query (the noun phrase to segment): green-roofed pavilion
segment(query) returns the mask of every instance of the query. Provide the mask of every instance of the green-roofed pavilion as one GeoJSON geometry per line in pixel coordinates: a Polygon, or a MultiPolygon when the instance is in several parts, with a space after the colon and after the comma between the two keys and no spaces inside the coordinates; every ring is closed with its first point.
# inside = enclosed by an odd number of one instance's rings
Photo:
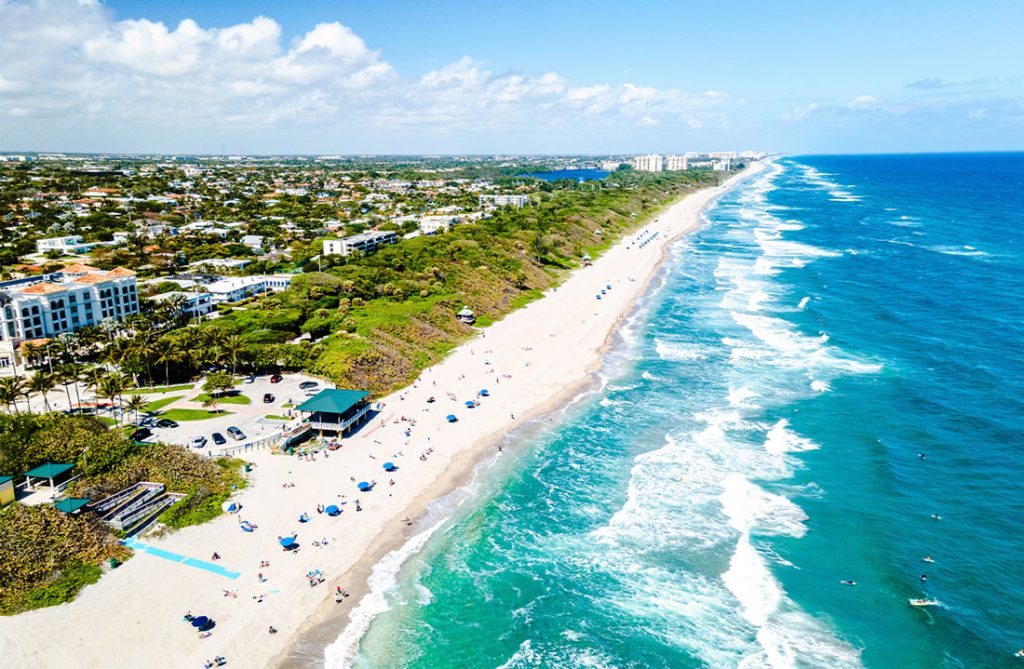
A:
{"type": "Polygon", "coordinates": [[[48,462],[24,473],[26,477],[45,478],[51,479],[56,478],[74,468],[75,464],[64,464],[48,462]]]}
{"type": "Polygon", "coordinates": [[[330,432],[343,435],[355,429],[369,418],[370,407],[367,401],[368,393],[364,391],[350,390],[325,389],[297,407],[298,411],[309,414],[305,421],[314,429],[321,432],[330,432]]]}
{"type": "Polygon", "coordinates": [[[87,498],[80,498],[68,497],[54,503],[55,508],[67,514],[72,514],[78,511],[85,506],[90,503],[91,500],[87,498]]]}

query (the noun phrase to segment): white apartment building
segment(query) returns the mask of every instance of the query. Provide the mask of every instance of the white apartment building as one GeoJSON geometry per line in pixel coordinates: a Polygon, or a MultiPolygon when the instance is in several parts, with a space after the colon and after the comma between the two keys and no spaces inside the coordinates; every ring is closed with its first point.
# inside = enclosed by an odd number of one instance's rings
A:
{"type": "Polygon", "coordinates": [[[665,166],[665,171],[684,171],[689,169],[689,160],[686,156],[674,155],[670,155],[666,157],[665,166]]]}
{"type": "Polygon", "coordinates": [[[208,292],[199,292],[171,291],[153,296],[151,299],[158,302],[162,302],[181,297],[182,301],[182,313],[191,318],[204,316],[214,310],[214,305],[212,295],[208,292]]]}
{"type": "Polygon", "coordinates": [[[135,273],[125,268],[104,271],[81,264],[66,267],[60,272],[14,280],[0,283],[0,369],[10,367],[15,361],[15,351],[22,342],[38,339],[50,339],[62,333],[76,331],[90,325],[97,325],[105,319],[123,320],[126,316],[140,312],[135,273]]]}
{"type": "Polygon", "coordinates": [[[359,251],[365,254],[374,253],[379,247],[397,243],[398,239],[397,233],[393,231],[369,231],[359,234],[335,240],[323,240],[323,256],[334,255],[348,256],[354,251],[359,251]]]}
{"type": "Polygon", "coordinates": [[[205,290],[209,293],[214,304],[235,302],[267,292],[280,292],[287,289],[290,285],[294,275],[288,274],[251,276],[237,277],[226,277],[205,286],[205,290]]]}
{"type": "Polygon", "coordinates": [[[604,171],[613,172],[618,169],[622,165],[621,161],[615,160],[602,160],[600,163],[600,169],[604,171]]]}
{"type": "Polygon", "coordinates": [[[479,206],[484,207],[490,206],[495,207],[508,206],[521,207],[526,206],[529,202],[529,196],[525,194],[497,194],[493,195],[479,195],[479,206]]]}
{"type": "Polygon", "coordinates": [[[264,237],[260,235],[246,235],[241,238],[241,243],[258,253],[263,251],[264,237]]]}
{"type": "Polygon", "coordinates": [[[76,235],[43,239],[36,240],[37,253],[45,253],[49,251],[58,251],[63,254],[73,254],[86,252],[99,245],[97,242],[89,243],[83,242],[83,237],[76,235]]]}
{"type": "Polygon", "coordinates": [[[661,172],[663,169],[663,159],[661,155],[657,154],[650,154],[648,155],[635,156],[632,161],[633,170],[647,172],[661,172]]]}

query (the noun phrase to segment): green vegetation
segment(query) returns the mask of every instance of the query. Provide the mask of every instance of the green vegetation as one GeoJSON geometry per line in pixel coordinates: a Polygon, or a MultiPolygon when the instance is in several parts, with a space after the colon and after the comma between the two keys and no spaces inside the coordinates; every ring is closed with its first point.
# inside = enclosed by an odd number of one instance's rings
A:
{"type": "Polygon", "coordinates": [[[154,413],[167,406],[179,400],[184,396],[181,395],[177,395],[163,398],[145,403],[142,408],[142,411],[148,413],[154,413]]]}
{"type": "Polygon", "coordinates": [[[251,399],[243,394],[230,394],[215,398],[207,393],[203,393],[193,398],[193,401],[206,404],[211,403],[215,400],[217,404],[247,405],[251,404],[251,399]]]}
{"type": "Polygon", "coordinates": [[[227,411],[221,410],[187,409],[177,408],[179,409],[171,409],[161,414],[161,418],[168,419],[180,422],[185,421],[198,421],[205,420],[233,413],[227,411]]]}
{"type": "Polygon", "coordinates": [[[234,490],[245,487],[246,481],[241,472],[240,461],[228,458],[220,458],[213,464],[218,470],[216,479],[204,485],[193,487],[186,497],[163,513],[159,520],[167,526],[175,529],[206,522],[222,514],[222,505],[234,490]]]}
{"type": "Polygon", "coordinates": [[[274,414],[268,414],[263,417],[268,420],[281,421],[286,421],[290,420],[288,417],[274,414]]]}

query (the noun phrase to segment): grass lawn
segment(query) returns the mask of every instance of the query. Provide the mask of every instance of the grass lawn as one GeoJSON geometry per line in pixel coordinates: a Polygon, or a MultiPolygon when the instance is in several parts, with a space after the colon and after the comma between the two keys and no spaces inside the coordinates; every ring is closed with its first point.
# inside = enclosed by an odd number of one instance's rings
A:
{"type": "MultiPolygon", "coordinates": [[[[251,399],[243,394],[238,394],[236,395],[226,395],[218,398],[216,403],[221,404],[247,405],[251,404],[251,399]]],[[[203,403],[210,399],[210,395],[206,393],[203,393],[194,397],[192,401],[203,403]]]]}
{"type": "Polygon", "coordinates": [[[143,408],[143,412],[151,413],[155,412],[169,405],[182,398],[184,395],[176,395],[148,402],[143,408]]]}
{"type": "Polygon", "coordinates": [[[113,426],[118,422],[114,419],[106,416],[94,416],[96,420],[109,427],[113,426]]]}
{"type": "Polygon", "coordinates": [[[192,390],[195,384],[181,384],[183,385],[156,387],[151,387],[137,388],[126,391],[124,394],[156,394],[170,392],[178,392],[192,390]]]}
{"type": "Polygon", "coordinates": [[[216,411],[199,409],[171,409],[160,415],[160,419],[168,419],[176,421],[199,421],[230,414],[231,412],[220,410],[216,411]]]}
{"type": "Polygon", "coordinates": [[[288,417],[279,415],[269,414],[264,416],[265,419],[277,421],[286,421],[290,420],[288,417]]]}

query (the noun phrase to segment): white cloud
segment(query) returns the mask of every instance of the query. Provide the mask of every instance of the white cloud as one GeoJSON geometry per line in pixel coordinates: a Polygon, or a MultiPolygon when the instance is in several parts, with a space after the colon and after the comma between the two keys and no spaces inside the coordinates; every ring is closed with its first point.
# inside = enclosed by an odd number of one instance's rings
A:
{"type": "Polygon", "coordinates": [[[396,131],[470,133],[482,130],[523,131],[564,127],[602,129],[654,125],[690,130],[720,122],[737,100],[715,89],[695,94],[675,89],[660,89],[638,83],[571,82],[557,72],[497,72],[468,56],[423,73],[400,73],[354,31],[340,22],[320,23],[289,41],[275,19],[264,16],[226,27],[207,28],[188,18],[172,27],[148,19],[116,20],[108,8],[87,0],[0,0],[0,109],[0,136],[40,137],[53,146],[54,137],[70,137],[96,149],[129,135],[144,146],[147,138],[188,138],[275,128],[286,135],[299,126],[317,129],[313,136],[347,137],[369,130],[387,134],[396,131]]]}

